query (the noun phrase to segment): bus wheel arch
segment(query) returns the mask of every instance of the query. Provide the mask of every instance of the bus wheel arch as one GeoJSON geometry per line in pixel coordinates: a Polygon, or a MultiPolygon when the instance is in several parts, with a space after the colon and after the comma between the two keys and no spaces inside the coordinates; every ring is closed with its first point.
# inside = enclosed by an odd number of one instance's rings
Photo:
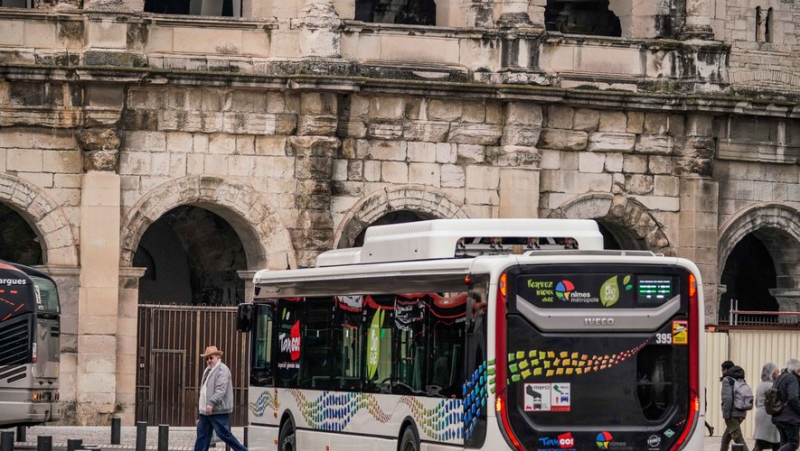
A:
{"type": "Polygon", "coordinates": [[[294,419],[292,413],[288,410],[286,410],[283,415],[280,422],[278,441],[278,450],[281,451],[288,449],[293,451],[297,450],[296,441],[296,428],[294,419]],[[288,439],[290,443],[290,448],[284,448],[284,441],[288,439]]]}
{"type": "Polygon", "coordinates": [[[409,450],[420,451],[420,438],[415,421],[410,417],[406,417],[403,421],[401,425],[398,443],[398,451],[411,451],[409,450]],[[409,449],[408,445],[412,445],[413,447],[409,449]],[[411,433],[407,436],[408,431],[411,433]]]}

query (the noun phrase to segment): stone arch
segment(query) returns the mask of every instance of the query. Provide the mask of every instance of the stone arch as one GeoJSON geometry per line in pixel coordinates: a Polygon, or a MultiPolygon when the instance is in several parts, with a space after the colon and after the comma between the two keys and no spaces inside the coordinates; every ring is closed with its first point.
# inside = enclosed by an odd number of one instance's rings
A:
{"type": "Polygon", "coordinates": [[[334,248],[343,248],[352,247],[354,241],[360,232],[381,217],[394,211],[407,210],[422,214],[436,219],[469,218],[468,214],[464,210],[462,204],[452,200],[442,191],[432,187],[417,185],[402,185],[391,187],[374,192],[360,201],[347,212],[341,221],[336,231],[334,248]]]}
{"type": "Polygon", "coordinates": [[[578,196],[566,202],[549,214],[550,218],[579,219],[594,219],[607,228],[624,249],[639,250],[647,250],[668,255],[674,255],[674,251],[662,226],[650,213],[644,205],[634,199],[621,195],[615,195],[608,193],[591,193],[578,196]]]}
{"type": "Polygon", "coordinates": [[[800,273],[800,211],[785,205],[770,203],[750,206],[731,216],[720,228],[720,236],[718,244],[718,270],[717,274],[721,277],[728,259],[733,251],[734,247],[749,234],[753,233],[766,247],[776,266],[778,288],[797,289],[800,285],[799,276],[792,276],[800,273]]]}
{"type": "Polygon", "coordinates": [[[241,239],[247,255],[248,270],[256,270],[265,268],[276,269],[284,269],[296,267],[296,258],[290,235],[278,214],[262,196],[249,185],[238,181],[216,176],[189,176],[170,181],[155,188],[140,199],[126,216],[122,225],[120,267],[130,267],[138,245],[147,228],[165,213],[179,206],[188,205],[204,208],[220,216],[230,224],[241,239]]]}
{"type": "Polygon", "coordinates": [[[43,248],[43,264],[50,266],[60,266],[77,267],[79,263],[76,241],[69,221],[65,213],[60,207],[45,191],[22,179],[12,175],[0,173],[0,201],[21,215],[34,231],[43,248]]]}

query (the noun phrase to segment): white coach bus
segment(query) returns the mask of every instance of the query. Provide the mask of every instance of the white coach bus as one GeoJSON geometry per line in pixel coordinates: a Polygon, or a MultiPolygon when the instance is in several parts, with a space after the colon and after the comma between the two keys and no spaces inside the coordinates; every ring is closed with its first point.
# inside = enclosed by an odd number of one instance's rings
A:
{"type": "Polygon", "coordinates": [[[537,450],[554,449],[701,450],[703,438],[703,333],[703,303],[699,271],[691,261],[639,251],[603,251],[603,238],[594,220],[437,220],[368,228],[363,247],[321,253],[316,268],[256,273],[254,303],[239,305],[238,330],[252,332],[249,398],[250,450],[415,450],[498,449],[537,450]]]}

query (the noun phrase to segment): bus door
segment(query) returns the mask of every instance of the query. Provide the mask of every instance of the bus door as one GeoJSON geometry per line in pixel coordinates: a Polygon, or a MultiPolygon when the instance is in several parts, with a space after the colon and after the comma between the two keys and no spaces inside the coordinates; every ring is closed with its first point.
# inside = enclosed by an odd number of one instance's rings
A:
{"type": "Polygon", "coordinates": [[[505,427],[499,414],[500,427],[527,449],[597,449],[666,450],[685,438],[683,431],[695,421],[696,388],[690,387],[690,366],[699,364],[690,360],[691,339],[698,340],[697,334],[689,334],[690,317],[697,314],[690,305],[688,270],[672,266],[582,265],[538,266],[513,267],[507,273],[507,318],[505,330],[498,324],[498,339],[506,351],[496,364],[505,364],[507,414],[505,427]]]}

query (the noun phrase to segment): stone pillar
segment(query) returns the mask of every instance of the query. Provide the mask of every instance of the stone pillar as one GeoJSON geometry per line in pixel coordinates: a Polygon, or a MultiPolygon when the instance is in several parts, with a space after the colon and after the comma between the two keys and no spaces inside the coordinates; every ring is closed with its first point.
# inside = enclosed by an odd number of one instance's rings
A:
{"type": "Polygon", "coordinates": [[[121,196],[120,177],[117,173],[92,170],[83,175],[80,215],[81,234],[80,259],[82,263],[78,324],[77,408],[78,421],[81,425],[94,424],[107,424],[108,418],[115,412],[116,396],[116,360],[119,302],[120,218],[120,200],[121,196]]]}
{"type": "Polygon", "coordinates": [[[332,0],[308,0],[301,11],[300,38],[300,50],[303,57],[339,58],[341,54],[341,20],[334,7],[332,0]]]}
{"type": "Polygon", "coordinates": [[[121,417],[122,424],[126,426],[135,426],[136,379],[138,368],[137,354],[138,316],[138,301],[139,279],[145,274],[146,268],[130,267],[120,267],[119,272],[119,306],[117,340],[116,396],[117,415],[121,417]]]}
{"type": "Polygon", "coordinates": [[[685,24],[681,34],[684,39],[705,39],[710,40],[714,39],[714,33],[711,27],[711,12],[710,8],[712,3],[707,0],[686,0],[686,15],[685,24]]]}
{"type": "Polygon", "coordinates": [[[500,169],[499,212],[499,218],[538,218],[539,198],[540,169],[533,167],[508,167],[500,169]]]}
{"type": "Polygon", "coordinates": [[[717,324],[718,298],[716,287],[718,276],[717,246],[718,238],[718,182],[709,178],[694,176],[681,178],[680,185],[679,242],[677,251],[679,256],[687,258],[695,262],[700,270],[702,278],[705,303],[706,324],[717,324]]]}
{"type": "Polygon", "coordinates": [[[81,285],[78,305],[77,370],[77,421],[81,424],[105,424],[116,409],[118,324],[119,302],[120,214],[121,184],[119,175],[115,172],[120,141],[112,129],[92,129],[77,131],[76,138],[83,151],[85,173],[82,181],[80,215],[80,237],[81,285]]]}
{"type": "MultiPolygon", "coordinates": [[[[771,295],[775,297],[779,305],[779,312],[800,312],[800,289],[793,289],[775,288],[769,290],[771,295]]],[[[779,323],[797,323],[800,318],[800,315],[780,315],[778,319],[779,323]]]]}
{"type": "Polygon", "coordinates": [[[60,398],[64,414],[59,423],[66,425],[74,424],[76,409],[77,349],[78,323],[78,303],[80,288],[80,267],[52,266],[35,266],[35,268],[52,277],[57,284],[61,311],[60,326],[59,390],[60,398]]]}
{"type": "Polygon", "coordinates": [[[258,270],[240,270],[242,271],[237,271],[237,275],[243,280],[245,281],[245,303],[252,303],[254,296],[254,285],[253,280],[255,275],[258,270]]]}
{"type": "MultiPolygon", "coordinates": [[[[491,28],[494,26],[493,0],[461,0],[460,5],[461,13],[463,17],[463,26],[468,27],[474,27],[491,28]]],[[[437,21],[438,19],[438,10],[437,12],[437,21]]]]}
{"type": "Polygon", "coordinates": [[[340,142],[335,136],[338,119],[336,115],[338,102],[335,95],[316,92],[303,92],[300,98],[300,114],[298,118],[298,136],[293,136],[288,139],[288,149],[290,156],[295,157],[295,177],[297,185],[296,201],[297,219],[295,226],[291,229],[292,241],[296,246],[298,266],[313,266],[319,253],[332,248],[334,231],[331,210],[331,183],[333,175],[333,162],[336,157],[340,142]]]}

